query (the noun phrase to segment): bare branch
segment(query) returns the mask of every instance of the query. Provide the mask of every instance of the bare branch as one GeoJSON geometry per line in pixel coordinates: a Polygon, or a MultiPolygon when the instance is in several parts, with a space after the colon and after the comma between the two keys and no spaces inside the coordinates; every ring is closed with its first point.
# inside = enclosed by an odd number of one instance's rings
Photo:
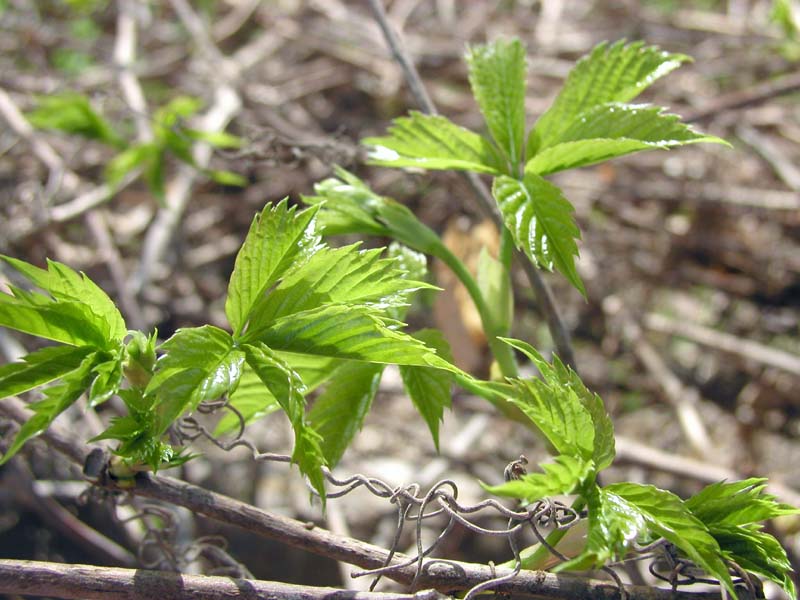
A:
{"type": "Polygon", "coordinates": [[[246,598],[250,600],[322,600],[334,598],[344,600],[445,600],[449,597],[432,590],[421,591],[413,594],[362,592],[349,592],[335,589],[214,576],[200,576],[161,571],[99,567],[87,565],[70,565],[36,561],[0,560],[0,592],[8,594],[40,595],[64,599],[89,600],[122,600],[159,598],[173,600],[228,600],[232,598],[246,598]]]}

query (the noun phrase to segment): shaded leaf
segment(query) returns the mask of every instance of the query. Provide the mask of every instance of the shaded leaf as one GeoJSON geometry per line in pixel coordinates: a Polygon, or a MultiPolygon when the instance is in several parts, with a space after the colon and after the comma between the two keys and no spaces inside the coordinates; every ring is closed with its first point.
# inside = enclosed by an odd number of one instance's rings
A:
{"type": "Polygon", "coordinates": [[[60,94],[39,97],[36,108],[25,115],[28,120],[35,128],[57,130],[72,134],[79,135],[88,139],[97,140],[119,149],[124,146],[125,142],[114,130],[110,123],[92,108],[87,97],[77,93],[68,92],[60,94]]]}
{"type": "Polygon", "coordinates": [[[370,408],[378,388],[384,368],[383,365],[353,361],[344,364],[337,371],[323,392],[316,398],[307,418],[322,438],[321,448],[329,466],[334,467],[339,461],[352,440],[362,427],[364,419],[370,408]]]}
{"type": "Polygon", "coordinates": [[[508,332],[511,327],[513,316],[513,296],[510,278],[508,271],[503,263],[491,256],[484,247],[479,256],[477,271],[477,283],[489,309],[493,328],[494,331],[508,332]]]}
{"type": "Polygon", "coordinates": [[[230,410],[225,411],[223,416],[218,423],[214,431],[214,436],[220,436],[238,429],[241,425],[245,425],[268,415],[279,409],[280,406],[272,393],[253,369],[249,365],[245,364],[242,369],[242,374],[235,390],[229,394],[228,405],[235,409],[236,413],[230,410]]]}
{"type": "Polygon", "coordinates": [[[320,444],[322,438],[305,420],[305,388],[302,381],[295,371],[264,343],[242,345],[247,363],[269,389],[288,417],[295,434],[295,444],[292,459],[298,466],[303,474],[307,476],[315,490],[325,499],[324,479],[321,469],[326,463],[320,444]]]}
{"type": "MultiPolygon", "coordinates": [[[[406,392],[425,421],[430,431],[437,450],[439,450],[439,425],[443,418],[444,408],[451,408],[453,373],[445,370],[429,367],[404,365],[400,367],[400,372],[406,392]]],[[[453,360],[449,345],[441,332],[434,329],[424,329],[415,333],[413,337],[423,342],[429,347],[434,348],[439,356],[450,362],[453,360]]]]}
{"type": "Polygon", "coordinates": [[[23,357],[20,362],[16,362],[0,366],[0,399],[25,392],[55,380],[79,367],[82,362],[91,351],[89,347],[56,346],[42,348],[23,357]]]}
{"type": "Polygon", "coordinates": [[[494,180],[492,193],[500,208],[506,226],[512,234],[516,245],[539,267],[549,270],[558,269],[585,297],[585,289],[575,266],[575,258],[578,254],[576,240],[580,238],[580,232],[572,216],[574,208],[563,196],[559,188],[534,173],[527,171],[522,181],[502,175],[494,180]]]}
{"type": "Polygon", "coordinates": [[[498,174],[506,172],[503,158],[490,141],[475,133],[455,124],[443,116],[423,114],[412,110],[408,116],[395,119],[388,132],[389,136],[365,138],[361,142],[370,147],[368,160],[371,164],[395,167],[412,167],[437,170],[466,170],[484,173],[498,174]]]}
{"type": "Polygon", "coordinates": [[[61,378],[60,382],[44,390],[44,399],[28,405],[30,409],[34,411],[34,415],[25,422],[0,460],[0,465],[5,463],[16,454],[26,441],[46,430],[55,419],[74,402],[75,402],[90,385],[94,376],[92,372],[98,353],[92,353],[85,356],[78,367],[64,374],[61,378]]]}

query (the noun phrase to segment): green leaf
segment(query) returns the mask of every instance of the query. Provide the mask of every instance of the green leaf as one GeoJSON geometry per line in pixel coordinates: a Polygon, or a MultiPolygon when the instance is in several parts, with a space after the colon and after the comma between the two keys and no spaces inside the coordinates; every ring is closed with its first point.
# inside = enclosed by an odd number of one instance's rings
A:
{"type": "Polygon", "coordinates": [[[520,499],[529,505],[542,499],[558,495],[565,495],[574,493],[593,477],[596,472],[593,463],[568,455],[561,455],[556,457],[554,463],[541,464],[542,472],[525,474],[519,480],[512,480],[496,486],[488,486],[482,483],[482,487],[490,493],[501,496],[520,499]]]}
{"type": "Polygon", "coordinates": [[[36,286],[47,292],[56,300],[60,302],[65,301],[85,304],[91,317],[86,320],[100,331],[107,331],[109,347],[115,347],[121,343],[127,331],[125,322],[116,306],[106,293],[83,273],[78,273],[61,263],[48,259],[46,270],[17,259],[4,256],[0,256],[4,260],[36,286]]]}
{"type": "Polygon", "coordinates": [[[129,173],[138,168],[143,168],[160,159],[160,152],[157,146],[151,142],[144,144],[137,144],[129,147],[117,155],[106,165],[105,172],[105,177],[109,184],[113,187],[119,184],[129,173]]]}
{"type": "Polygon", "coordinates": [[[341,168],[336,168],[336,174],[340,179],[330,178],[315,186],[316,196],[302,198],[307,204],[321,205],[319,216],[320,230],[326,235],[334,235],[354,233],[391,237],[404,244],[418,251],[438,256],[443,246],[438,235],[424,224],[405,206],[387,197],[381,196],[372,191],[364,182],[341,168]]]}
{"type": "Polygon", "coordinates": [[[507,171],[503,158],[490,141],[479,135],[455,124],[443,116],[423,114],[412,110],[407,117],[400,117],[394,120],[388,136],[362,139],[362,143],[370,147],[368,156],[370,164],[394,167],[412,167],[435,170],[465,170],[483,173],[499,174],[507,171]]]}
{"type": "Polygon", "coordinates": [[[780,585],[791,598],[795,597],[795,588],[791,575],[791,564],[784,549],[773,536],[760,530],[760,522],[772,518],[800,513],[800,509],[776,501],[775,496],[765,493],[766,479],[751,478],[737,482],[720,482],[709,485],[686,501],[686,505],[693,514],[707,526],[728,558],[747,570],[765,577],[780,585]]]}
{"type": "Polygon", "coordinates": [[[500,208],[506,226],[510,231],[518,248],[522,249],[532,262],[542,268],[549,270],[557,269],[585,296],[585,289],[575,267],[575,257],[579,254],[575,239],[580,239],[580,232],[572,216],[574,208],[563,196],[559,188],[532,172],[527,170],[522,181],[502,175],[494,180],[492,193],[500,208]]]}
{"type": "Polygon", "coordinates": [[[292,266],[302,262],[318,247],[319,239],[315,231],[314,219],[317,209],[313,208],[297,213],[295,207],[289,208],[285,200],[276,205],[269,205],[254,219],[244,243],[237,256],[233,272],[229,282],[225,311],[235,335],[241,334],[256,303],[277,280],[292,266]]]}
{"type": "Polygon", "coordinates": [[[89,347],[56,346],[42,348],[23,357],[20,362],[11,363],[0,367],[0,399],[25,392],[55,380],[76,369],[91,351],[89,347]]]}
{"type": "MultiPolygon", "coordinates": [[[[96,316],[86,304],[71,302],[51,302],[45,305],[33,305],[29,302],[20,301],[5,294],[0,294],[0,326],[54,341],[75,346],[89,346],[95,348],[106,348],[108,344],[108,329],[98,330],[97,324],[92,322],[96,316]]],[[[37,300],[41,300],[44,296],[38,295],[37,300]]]]}
{"type": "Polygon", "coordinates": [[[410,336],[390,328],[393,323],[367,307],[347,305],[329,305],[282,317],[267,325],[249,331],[245,338],[248,342],[258,340],[277,350],[386,364],[407,364],[436,367],[451,370],[456,369],[423,344],[410,336]]]}
{"type": "Polygon", "coordinates": [[[181,329],[160,346],[160,350],[164,353],[158,360],[155,372],[145,392],[157,395],[157,423],[155,429],[157,435],[163,433],[175,419],[187,410],[193,410],[202,402],[216,399],[234,389],[239,379],[245,356],[242,351],[234,348],[233,339],[227,332],[210,325],[200,327],[181,329]]]}
{"type": "Polygon", "coordinates": [[[239,413],[241,419],[232,411],[226,411],[214,430],[214,436],[220,436],[239,428],[242,423],[247,424],[268,415],[280,408],[280,406],[272,393],[253,369],[245,363],[242,370],[242,374],[235,390],[229,394],[228,404],[239,413]]]}
{"type": "MultiPolygon", "coordinates": [[[[453,383],[453,373],[437,368],[414,366],[400,366],[400,373],[407,393],[429,428],[437,451],[439,450],[439,425],[443,418],[444,408],[451,408],[451,391],[453,383]]],[[[424,329],[414,333],[414,338],[424,342],[427,346],[435,349],[437,354],[449,362],[453,362],[452,354],[449,345],[441,332],[434,329],[424,329]]]]}
{"type": "Polygon", "coordinates": [[[123,370],[121,357],[118,352],[117,355],[95,365],[93,372],[95,376],[89,391],[89,407],[93,408],[109,399],[118,392],[122,381],[123,370]]]}
{"type": "Polygon", "coordinates": [[[389,236],[389,228],[378,220],[378,206],[385,200],[373,191],[359,178],[342,168],[335,165],[334,170],[336,177],[330,177],[314,185],[315,196],[301,196],[304,203],[314,206],[321,205],[317,217],[318,231],[325,236],[355,233],[378,236],[389,236]]]}
{"type": "Polygon", "coordinates": [[[469,78],[473,93],[494,139],[507,156],[512,173],[522,163],[523,143],[525,128],[525,110],[524,103],[525,95],[526,65],[525,48],[518,39],[509,41],[496,41],[490,44],[471,46],[466,55],[469,71],[469,78]]]}
{"type": "Polygon", "coordinates": [[[681,122],[679,116],[663,113],[663,108],[644,105],[634,105],[615,103],[606,103],[592,108],[580,114],[577,118],[561,135],[557,143],[542,150],[527,163],[526,170],[541,175],[592,164],[641,150],[664,149],[700,142],[712,142],[729,145],[724,140],[697,132],[688,125],[681,122]]]}
{"type": "Polygon", "coordinates": [[[489,309],[491,322],[496,331],[508,332],[511,327],[513,316],[513,296],[510,277],[505,265],[490,255],[484,247],[479,256],[477,271],[477,283],[489,309]]]}
{"type": "Polygon", "coordinates": [[[335,374],[323,392],[316,398],[307,418],[322,438],[321,448],[328,464],[333,467],[339,462],[347,447],[363,425],[363,421],[371,406],[378,389],[384,366],[354,361],[345,363],[335,374]]]}
{"type": "Polygon", "coordinates": [[[98,113],[93,109],[87,97],[73,92],[68,92],[39,98],[36,108],[32,111],[26,114],[28,120],[35,128],[57,130],[91,139],[100,141],[118,149],[124,147],[125,141],[115,132],[113,127],[98,113]]]}
{"type": "Polygon", "coordinates": [[[390,259],[380,259],[382,249],[359,251],[360,243],[335,249],[322,248],[300,267],[289,272],[275,289],[257,303],[251,312],[251,326],[256,327],[295,313],[330,304],[342,304],[367,305],[381,310],[406,304],[406,294],[418,289],[435,287],[426,283],[406,280],[394,261],[390,259]]]}
{"type": "Polygon", "coordinates": [[[227,186],[242,187],[247,186],[249,182],[247,178],[234,172],[222,170],[205,169],[204,173],[214,181],[219,184],[227,186]]]}
{"type": "Polygon", "coordinates": [[[591,54],[580,59],[570,73],[561,91],[552,105],[538,120],[527,141],[527,155],[529,159],[542,150],[562,141],[562,134],[576,122],[581,114],[598,105],[613,102],[627,102],[633,99],[654,82],[690,60],[686,55],[665,52],[654,46],[647,47],[641,42],[626,44],[620,41],[610,45],[604,42],[595,47],[591,54]]]}
{"type": "Polygon", "coordinates": [[[247,363],[256,373],[262,381],[267,386],[283,409],[290,421],[295,434],[295,445],[292,458],[320,495],[324,502],[325,497],[324,478],[321,469],[326,463],[320,444],[322,437],[306,422],[304,409],[306,390],[298,374],[270,348],[262,343],[242,345],[247,363]]]}
{"type": "MultiPolygon", "coordinates": [[[[550,365],[530,344],[519,340],[500,338],[504,342],[526,354],[540,372],[542,378],[524,381],[527,392],[517,399],[511,398],[540,428],[559,452],[578,456],[593,461],[598,471],[608,467],[613,461],[615,454],[615,445],[613,425],[600,397],[587,389],[574,371],[563,364],[557,356],[550,365]],[[587,418],[592,429],[588,433],[587,418]]],[[[519,388],[521,382],[512,382],[519,388]]]]}
{"type": "Polygon", "coordinates": [[[733,584],[723,559],[720,546],[701,521],[692,514],[680,498],[669,492],[652,486],[623,482],[596,489],[596,493],[589,495],[589,531],[586,549],[582,555],[573,560],[558,566],[555,570],[560,570],[598,566],[610,560],[617,560],[624,557],[635,541],[646,541],[662,537],[673,544],[710,575],[720,580],[723,586],[735,597],[733,584]]]}
{"type": "Polygon", "coordinates": [[[718,482],[709,485],[686,501],[687,507],[702,521],[708,525],[729,525],[738,526],[752,524],[785,515],[800,514],[800,509],[776,501],[775,496],[765,493],[767,482],[766,478],[751,478],[736,482],[718,482]]]}
{"type": "Polygon", "coordinates": [[[16,454],[26,441],[46,430],[55,419],[74,402],[75,402],[90,385],[94,376],[92,372],[98,353],[92,353],[85,356],[78,367],[64,374],[59,383],[44,390],[44,399],[29,405],[28,408],[34,411],[34,415],[23,424],[13,441],[0,460],[0,465],[5,464],[10,458],[16,454]]]}
{"type": "Polygon", "coordinates": [[[192,140],[204,142],[216,148],[233,149],[240,148],[245,144],[245,140],[238,136],[222,131],[212,132],[185,127],[181,129],[182,133],[192,140]]]}

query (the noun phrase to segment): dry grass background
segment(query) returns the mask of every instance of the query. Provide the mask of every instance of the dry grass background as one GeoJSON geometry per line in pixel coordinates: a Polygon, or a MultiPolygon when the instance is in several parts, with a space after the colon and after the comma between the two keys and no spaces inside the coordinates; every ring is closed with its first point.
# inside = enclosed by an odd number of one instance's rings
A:
{"type": "MultiPolygon", "coordinates": [[[[641,39],[696,59],[649,90],[644,98],[693,119],[699,127],[732,141],[733,149],[705,145],[640,155],[554,177],[576,208],[583,235],[579,268],[590,292],[586,301],[556,276],[548,276],[574,342],[581,376],[605,401],[619,431],[620,464],[608,478],[643,480],[687,494],[716,477],[769,475],[783,499],[797,503],[800,489],[800,208],[800,115],[797,46],[769,22],[770,1],[517,1],[395,0],[386,7],[441,112],[463,125],[478,128],[482,122],[469,92],[462,55],[466,44],[516,34],[529,45],[528,108],[531,123],[549,104],[574,61],[601,40],[641,39]]],[[[85,271],[118,301],[130,325],[158,331],[165,338],[178,327],[224,322],[222,303],[233,260],[254,213],[267,202],[306,193],[338,163],[353,170],[382,192],[405,203],[448,238],[466,259],[491,240],[465,184],[450,173],[410,174],[365,166],[358,139],[385,131],[390,119],[416,107],[365,2],[340,0],[189,2],[182,0],[143,2],[6,0],[0,22],[0,252],[41,264],[47,256],[85,271]],[[125,123],[131,138],[148,139],[147,114],[178,93],[202,98],[201,125],[215,123],[248,140],[242,150],[211,153],[208,164],[245,175],[247,188],[222,187],[177,164],[168,164],[166,205],[160,206],[139,180],[102,202],[103,168],[112,155],[105,147],[69,136],[27,130],[18,116],[35,105],[37,96],[68,90],[84,92],[113,123],[125,123]]],[[[445,476],[458,481],[466,498],[484,495],[474,480],[499,481],[504,464],[520,455],[543,456],[541,443],[470,396],[459,394],[442,427],[442,455],[436,456],[425,427],[403,395],[400,380],[389,371],[368,422],[338,470],[373,474],[396,483],[416,481],[426,487],[445,476]]],[[[13,491],[24,478],[75,479],[35,444],[25,464],[0,471],[0,555],[78,561],[88,549],[46,525],[37,505],[13,491]]],[[[209,456],[187,464],[186,478],[288,514],[320,519],[295,471],[208,449],[209,456]]],[[[235,555],[258,577],[341,585],[336,566],[225,530],[235,555]]],[[[458,292],[434,264],[445,292],[438,304],[417,306],[411,324],[447,328],[466,366],[486,372],[486,351],[458,292]]],[[[326,525],[385,546],[392,540],[394,512],[384,501],[357,494],[331,504],[326,525]]],[[[553,346],[524,276],[515,277],[518,297],[514,334],[547,351],[553,346]]],[[[456,531],[445,550],[453,558],[504,560],[504,549],[456,531]]],[[[292,440],[279,417],[255,424],[246,435],[265,450],[286,450],[292,440]]],[[[99,425],[77,409],[65,415],[79,434],[94,435],[99,425]]],[[[797,523],[775,524],[797,567],[797,523]]],[[[31,342],[4,333],[0,343],[8,361],[31,342]]],[[[214,530],[211,524],[184,517],[187,537],[214,530]]],[[[103,518],[81,507],[88,519],[103,518]]]]}

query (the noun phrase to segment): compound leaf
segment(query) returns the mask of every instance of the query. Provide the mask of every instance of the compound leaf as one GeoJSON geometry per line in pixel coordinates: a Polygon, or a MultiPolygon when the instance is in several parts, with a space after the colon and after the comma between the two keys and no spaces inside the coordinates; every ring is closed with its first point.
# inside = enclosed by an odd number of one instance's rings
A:
{"type": "Polygon", "coordinates": [[[625,482],[594,489],[589,496],[589,530],[586,548],[581,556],[558,566],[555,570],[586,569],[624,557],[635,541],[646,542],[662,537],[673,544],[710,575],[720,580],[723,586],[735,597],[733,585],[728,569],[723,560],[720,546],[703,523],[694,516],[681,499],[670,492],[648,485],[625,482]]]}
{"type": "Polygon", "coordinates": [[[436,170],[467,170],[475,172],[498,174],[506,172],[503,158],[490,141],[479,135],[455,124],[443,116],[423,114],[412,110],[408,116],[395,119],[389,130],[389,136],[365,138],[362,143],[370,147],[368,160],[371,164],[394,167],[413,167],[436,170]]]}
{"type": "Polygon", "coordinates": [[[469,47],[466,57],[469,70],[469,78],[473,93],[494,140],[504,152],[513,171],[521,163],[525,128],[525,109],[524,105],[526,68],[525,48],[518,39],[507,41],[496,41],[489,44],[469,47]]]}
{"type": "Polygon", "coordinates": [[[214,436],[221,436],[280,409],[280,406],[271,391],[266,386],[255,371],[246,362],[242,369],[242,373],[238,384],[233,392],[228,395],[228,405],[237,411],[226,411],[214,430],[214,436]]]}
{"type": "Polygon", "coordinates": [[[580,232],[572,216],[574,209],[562,194],[560,189],[533,172],[526,171],[522,180],[504,176],[497,177],[494,181],[492,193],[499,206],[506,226],[512,234],[516,245],[539,267],[549,270],[557,269],[585,296],[585,289],[575,266],[575,257],[579,254],[575,239],[580,239],[580,232]]]}

